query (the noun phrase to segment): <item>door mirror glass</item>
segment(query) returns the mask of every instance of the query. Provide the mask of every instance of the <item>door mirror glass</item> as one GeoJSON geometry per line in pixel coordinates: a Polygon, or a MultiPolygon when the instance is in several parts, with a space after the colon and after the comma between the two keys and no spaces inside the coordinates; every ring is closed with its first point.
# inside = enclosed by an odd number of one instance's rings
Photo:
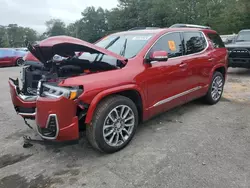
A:
{"type": "Polygon", "coordinates": [[[165,51],[155,51],[151,53],[149,59],[148,60],[149,62],[156,61],[167,61],[168,59],[168,53],[165,51]]]}

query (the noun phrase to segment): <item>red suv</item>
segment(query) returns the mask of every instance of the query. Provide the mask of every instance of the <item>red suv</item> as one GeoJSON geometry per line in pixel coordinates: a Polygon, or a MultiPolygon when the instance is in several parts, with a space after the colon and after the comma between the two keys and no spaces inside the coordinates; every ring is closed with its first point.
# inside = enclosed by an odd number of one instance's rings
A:
{"type": "Polygon", "coordinates": [[[86,127],[86,135],[93,147],[101,151],[109,153],[115,152],[125,147],[131,140],[135,133],[138,123],[143,122],[160,113],[195,99],[203,97],[208,104],[215,104],[221,99],[227,70],[228,58],[227,51],[219,35],[211,29],[197,28],[166,28],[159,29],[133,30],[112,34],[93,44],[77,39],[65,36],[53,37],[45,40],[36,46],[28,46],[31,53],[39,60],[41,64],[29,64],[23,68],[23,74],[22,81],[11,79],[9,81],[11,97],[16,111],[25,118],[32,118],[36,120],[38,132],[43,139],[59,141],[79,140],[79,130],[86,127]],[[31,79],[25,79],[28,73],[31,79]],[[27,91],[27,82],[30,87],[27,91]]]}

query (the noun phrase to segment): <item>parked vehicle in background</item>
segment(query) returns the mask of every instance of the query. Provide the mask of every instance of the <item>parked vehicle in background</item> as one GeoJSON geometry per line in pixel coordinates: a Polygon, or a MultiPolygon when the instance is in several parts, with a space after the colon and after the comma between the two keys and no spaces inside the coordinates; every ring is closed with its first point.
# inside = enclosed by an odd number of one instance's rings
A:
{"type": "Polygon", "coordinates": [[[26,51],[22,51],[9,48],[0,48],[0,67],[9,66],[20,66],[22,65],[24,61],[23,58],[27,53],[26,51]]]}
{"type": "Polygon", "coordinates": [[[233,34],[231,35],[222,35],[220,36],[225,45],[228,44],[233,43],[237,35],[233,34]]]}
{"type": "Polygon", "coordinates": [[[241,30],[233,42],[234,43],[228,44],[226,45],[229,55],[229,67],[237,67],[246,68],[250,68],[250,29],[246,30],[241,30]]]}
{"type": "Polygon", "coordinates": [[[94,148],[104,152],[111,153],[122,149],[129,143],[135,134],[138,123],[145,121],[162,112],[195,99],[203,97],[206,102],[212,105],[217,103],[221,98],[226,77],[228,58],[227,51],[219,35],[213,30],[198,27],[192,28],[174,28],[134,30],[112,34],[103,38],[93,45],[89,43],[75,38],[63,36],[53,37],[42,41],[39,45],[33,46],[29,45],[30,52],[41,62],[43,66],[31,65],[25,68],[21,79],[23,84],[19,85],[19,80],[10,78],[9,83],[12,102],[18,114],[25,118],[35,119],[39,135],[45,140],[66,141],[79,139],[79,130],[86,128],[87,138],[94,148]],[[26,73],[35,73],[40,77],[34,93],[27,94],[26,73]],[[75,56],[76,52],[84,52],[79,56],[75,56]]]}
{"type": "Polygon", "coordinates": [[[26,48],[14,48],[18,51],[23,51],[28,52],[28,49],[26,48]]]}

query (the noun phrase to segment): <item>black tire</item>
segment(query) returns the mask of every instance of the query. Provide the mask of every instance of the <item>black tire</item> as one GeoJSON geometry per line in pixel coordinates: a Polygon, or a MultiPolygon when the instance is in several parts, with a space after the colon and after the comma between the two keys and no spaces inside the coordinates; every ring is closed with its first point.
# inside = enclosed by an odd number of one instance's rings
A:
{"type": "Polygon", "coordinates": [[[86,132],[87,138],[91,145],[96,149],[102,152],[109,153],[113,153],[118,151],[122,149],[129,144],[129,143],[132,139],[136,131],[136,130],[138,123],[138,111],[136,107],[136,106],[132,100],[126,97],[118,95],[114,95],[109,97],[108,97],[101,101],[98,105],[93,116],[93,118],[91,122],[86,128],[86,132]],[[110,146],[110,145],[106,143],[103,132],[103,129],[105,121],[111,111],[117,107],[122,106],[120,105],[125,105],[129,107],[132,111],[134,116],[134,125],[133,127],[130,135],[124,143],[119,146],[110,146]]]}
{"type": "Polygon", "coordinates": [[[22,66],[24,62],[25,61],[21,58],[18,58],[15,63],[16,66],[22,66]]]}
{"type": "Polygon", "coordinates": [[[220,100],[222,96],[224,88],[225,80],[223,75],[222,74],[222,73],[216,71],[213,76],[212,80],[210,84],[209,89],[205,97],[204,98],[205,102],[208,104],[212,105],[217,104],[220,100]],[[212,94],[213,88],[212,90],[213,82],[214,82],[216,78],[218,78],[219,76],[222,80],[222,90],[220,95],[219,98],[215,99],[213,98],[212,94]]]}

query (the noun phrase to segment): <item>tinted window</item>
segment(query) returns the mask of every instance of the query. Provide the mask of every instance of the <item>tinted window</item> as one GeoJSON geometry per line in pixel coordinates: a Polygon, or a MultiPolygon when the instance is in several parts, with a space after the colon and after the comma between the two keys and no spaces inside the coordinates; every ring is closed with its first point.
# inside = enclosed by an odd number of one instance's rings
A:
{"type": "Polygon", "coordinates": [[[157,51],[167,51],[168,53],[169,58],[171,58],[181,56],[183,55],[183,45],[182,45],[180,33],[171,33],[169,34],[168,34],[159,39],[156,43],[151,49],[149,53],[146,55],[149,56],[152,52],[157,51]]]}
{"type": "Polygon", "coordinates": [[[185,54],[187,55],[197,53],[202,51],[206,48],[207,44],[205,39],[202,33],[200,32],[185,32],[184,34],[185,50],[185,54]]]}
{"type": "Polygon", "coordinates": [[[212,43],[214,48],[224,48],[225,46],[221,38],[218,34],[212,33],[208,33],[208,36],[212,43]]]}

